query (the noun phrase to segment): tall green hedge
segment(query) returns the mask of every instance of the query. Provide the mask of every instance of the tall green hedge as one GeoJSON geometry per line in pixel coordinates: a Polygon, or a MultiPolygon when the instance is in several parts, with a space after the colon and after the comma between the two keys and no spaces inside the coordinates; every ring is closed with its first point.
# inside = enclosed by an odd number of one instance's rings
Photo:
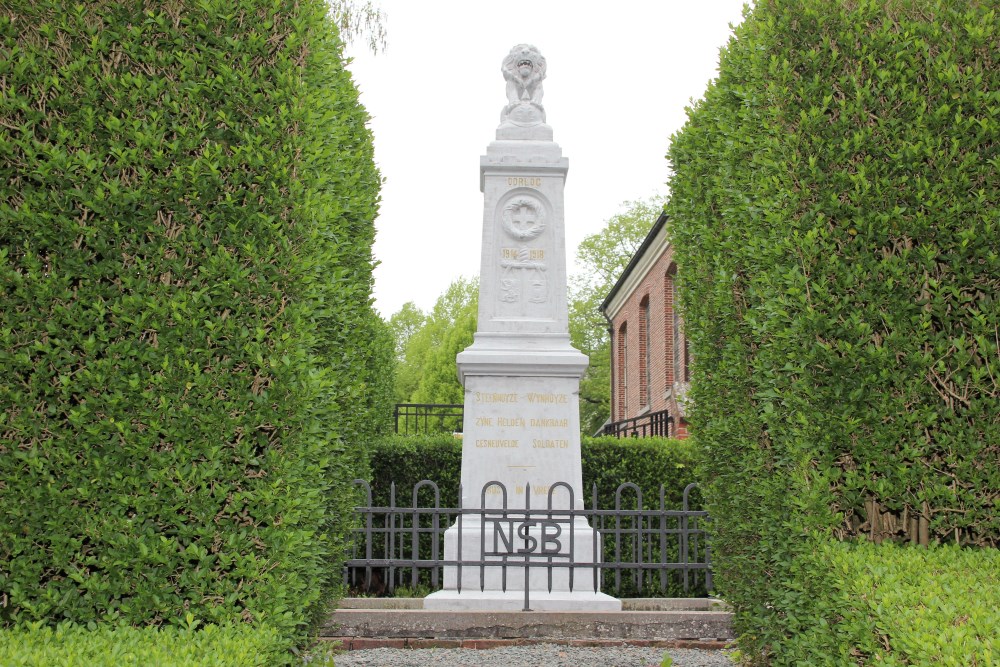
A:
{"type": "Polygon", "coordinates": [[[334,593],[345,521],[346,484],[364,470],[361,443],[371,435],[370,403],[388,400],[382,365],[390,347],[370,308],[372,223],[380,187],[364,110],[341,58],[341,45],[321,0],[207,0],[169,3],[37,0],[0,13],[0,175],[0,622],[114,619],[153,626],[190,614],[204,622],[264,622],[295,636],[324,613],[324,602],[334,593]]]}
{"type": "Polygon", "coordinates": [[[737,627],[748,655],[779,664],[840,664],[793,642],[807,629],[835,626],[839,618],[815,607],[843,583],[819,548],[830,539],[866,538],[875,542],[948,543],[991,549],[1000,544],[997,490],[1000,486],[1000,299],[1000,51],[1000,15],[994,2],[929,0],[758,0],[721,57],[720,74],[672,142],[671,215],[686,320],[695,355],[692,424],[703,458],[722,591],[738,608],[737,627]]]}

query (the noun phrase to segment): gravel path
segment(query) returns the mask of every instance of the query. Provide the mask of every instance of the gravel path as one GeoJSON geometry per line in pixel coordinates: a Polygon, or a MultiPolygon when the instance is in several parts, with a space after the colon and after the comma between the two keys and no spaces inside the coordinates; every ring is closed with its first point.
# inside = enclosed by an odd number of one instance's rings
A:
{"type": "Polygon", "coordinates": [[[490,649],[395,649],[385,648],[356,650],[336,655],[336,667],[654,667],[659,667],[665,653],[673,658],[673,667],[733,667],[726,650],[669,649],[636,647],[572,647],[548,644],[514,646],[490,649]]]}

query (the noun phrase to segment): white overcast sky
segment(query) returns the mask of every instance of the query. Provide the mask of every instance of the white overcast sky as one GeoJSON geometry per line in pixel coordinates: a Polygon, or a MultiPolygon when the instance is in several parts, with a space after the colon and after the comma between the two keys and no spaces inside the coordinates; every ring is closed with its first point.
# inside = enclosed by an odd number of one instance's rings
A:
{"type": "Polygon", "coordinates": [[[548,122],[570,165],[565,193],[567,253],[571,273],[577,245],[587,235],[599,231],[607,219],[622,210],[622,202],[666,193],[668,166],[664,157],[671,135],[683,126],[686,106],[703,95],[707,83],[717,75],[719,49],[727,43],[733,26],[741,21],[744,0],[544,0],[489,2],[463,0],[375,0],[387,15],[388,48],[374,56],[359,42],[348,47],[349,65],[372,120],[377,163],[385,180],[377,226],[375,288],[376,308],[386,319],[409,300],[426,312],[455,278],[478,276],[484,199],[479,189],[479,159],[493,139],[506,98],[500,63],[514,44],[533,43],[548,61],[543,100],[548,122]]]}

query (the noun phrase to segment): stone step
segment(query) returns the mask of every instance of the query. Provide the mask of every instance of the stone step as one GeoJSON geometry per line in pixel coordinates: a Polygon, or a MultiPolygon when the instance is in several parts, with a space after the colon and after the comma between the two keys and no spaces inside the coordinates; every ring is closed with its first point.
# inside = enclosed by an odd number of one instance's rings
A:
{"type": "Polygon", "coordinates": [[[424,639],[453,641],[486,640],[610,641],[643,643],[688,640],[726,641],[733,639],[731,615],[718,600],[647,599],[631,601],[623,600],[623,610],[619,612],[580,612],[564,611],[542,612],[439,611],[422,609],[422,600],[355,599],[346,601],[332,615],[321,634],[326,638],[346,640],[369,639],[411,640],[424,639]]]}

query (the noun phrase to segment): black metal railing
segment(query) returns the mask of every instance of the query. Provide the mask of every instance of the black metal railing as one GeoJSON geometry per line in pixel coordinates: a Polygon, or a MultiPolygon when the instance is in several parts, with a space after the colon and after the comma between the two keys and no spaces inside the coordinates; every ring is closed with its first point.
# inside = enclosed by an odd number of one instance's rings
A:
{"type": "Polygon", "coordinates": [[[602,435],[608,435],[618,437],[669,437],[674,435],[674,419],[666,409],[637,417],[606,424],[602,430],[602,435]]]}
{"type": "Polygon", "coordinates": [[[463,428],[464,404],[421,404],[405,403],[395,405],[394,414],[394,429],[397,434],[409,435],[427,433],[454,433],[461,432],[463,428]]]}
{"type": "Polygon", "coordinates": [[[426,592],[441,589],[444,567],[456,567],[458,587],[463,585],[462,569],[477,571],[481,591],[486,568],[501,568],[504,585],[522,572],[524,576],[525,608],[529,608],[528,591],[529,572],[547,571],[550,589],[554,571],[568,577],[572,591],[575,574],[579,586],[621,597],[686,596],[706,595],[712,588],[711,553],[705,526],[707,511],[690,509],[690,496],[696,485],[691,483],[683,491],[681,509],[667,509],[664,486],[660,486],[658,507],[644,508],[641,488],[628,482],[617,487],[613,509],[599,509],[595,484],[590,509],[576,509],[571,487],[563,482],[551,485],[545,507],[531,508],[531,488],[526,486],[524,508],[508,508],[506,488],[499,482],[491,482],[482,490],[482,504],[477,508],[440,507],[440,491],[434,482],[424,479],[413,488],[409,506],[398,506],[395,484],[391,485],[388,506],[372,506],[372,488],[362,480],[355,480],[363,493],[365,504],[356,508],[362,520],[354,535],[353,553],[344,570],[345,583],[354,591],[370,594],[391,594],[399,585],[426,592]],[[456,555],[449,561],[442,557],[445,531],[454,524],[460,536],[463,522],[482,529],[477,560],[462,559],[461,537],[456,555]],[[579,516],[588,521],[584,531],[591,534],[594,553],[575,553],[574,529],[581,536],[579,516]],[[570,493],[564,509],[553,508],[553,492],[570,493]],[[492,503],[500,506],[485,509],[488,489],[492,503]],[[434,498],[431,505],[422,507],[417,500],[434,498]]]}

